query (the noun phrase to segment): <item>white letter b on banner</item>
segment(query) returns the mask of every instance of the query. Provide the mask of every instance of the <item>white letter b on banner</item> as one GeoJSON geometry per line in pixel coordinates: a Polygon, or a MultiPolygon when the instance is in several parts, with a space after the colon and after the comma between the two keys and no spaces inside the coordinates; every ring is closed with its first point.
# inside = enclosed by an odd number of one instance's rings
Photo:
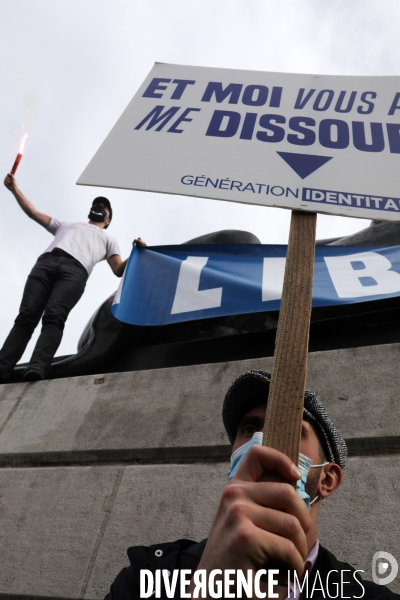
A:
{"type": "Polygon", "coordinates": [[[331,278],[339,298],[354,298],[386,294],[396,293],[400,291],[400,274],[394,271],[389,270],[392,266],[391,262],[381,254],[374,252],[365,252],[345,256],[329,257],[324,258],[326,264],[331,278]],[[362,285],[360,279],[364,277],[372,278],[375,282],[375,285],[362,285]],[[362,262],[365,268],[359,269],[355,269],[351,264],[355,262],[362,262]]]}
{"type": "Polygon", "coordinates": [[[198,257],[190,256],[184,261],[182,261],[174,300],[171,312],[171,314],[175,314],[212,308],[221,307],[222,287],[205,290],[199,290],[201,272],[208,261],[208,257],[198,257]]]}

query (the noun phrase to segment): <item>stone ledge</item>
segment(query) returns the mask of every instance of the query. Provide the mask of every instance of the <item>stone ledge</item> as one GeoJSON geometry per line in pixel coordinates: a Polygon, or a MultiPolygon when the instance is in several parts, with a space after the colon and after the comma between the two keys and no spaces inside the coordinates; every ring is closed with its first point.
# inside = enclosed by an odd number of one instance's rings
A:
{"type": "MultiPolygon", "coordinates": [[[[228,443],[221,421],[222,400],[227,388],[236,376],[250,368],[271,370],[272,358],[147,371],[119,373],[0,386],[0,454],[79,451],[128,450],[135,448],[194,447],[223,445],[228,443]]],[[[400,412],[398,408],[398,365],[400,357],[400,344],[310,353],[307,385],[319,393],[329,414],[346,438],[387,437],[398,435],[400,428],[400,412]]]]}
{"type": "MultiPolygon", "coordinates": [[[[231,451],[231,445],[221,445],[219,446],[197,446],[182,447],[117,449],[47,452],[6,453],[0,454],[0,468],[25,468],[83,466],[130,465],[173,464],[187,464],[225,462],[229,462],[231,451]]],[[[349,458],[356,457],[366,457],[392,455],[400,454],[400,436],[384,436],[386,437],[352,438],[346,440],[349,452],[349,458]]]]}

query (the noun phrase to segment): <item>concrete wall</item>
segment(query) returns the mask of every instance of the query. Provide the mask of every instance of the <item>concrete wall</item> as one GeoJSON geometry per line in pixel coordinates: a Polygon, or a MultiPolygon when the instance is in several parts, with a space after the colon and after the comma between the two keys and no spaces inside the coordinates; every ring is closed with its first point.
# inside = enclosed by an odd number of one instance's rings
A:
{"type": "MultiPolygon", "coordinates": [[[[0,599],[39,598],[102,599],[119,570],[127,564],[126,550],[129,545],[157,543],[184,537],[199,540],[206,536],[225,481],[229,448],[220,417],[222,398],[232,379],[249,368],[271,369],[272,359],[255,360],[127,373],[121,373],[0,386],[0,599]]],[[[345,470],[345,482],[341,489],[321,507],[320,541],[342,559],[365,571],[370,579],[372,555],[381,550],[392,553],[399,562],[400,482],[400,410],[398,396],[400,344],[309,354],[308,386],[319,392],[329,413],[348,441],[351,457],[345,470]]],[[[400,593],[400,576],[389,586],[400,593]]]]}

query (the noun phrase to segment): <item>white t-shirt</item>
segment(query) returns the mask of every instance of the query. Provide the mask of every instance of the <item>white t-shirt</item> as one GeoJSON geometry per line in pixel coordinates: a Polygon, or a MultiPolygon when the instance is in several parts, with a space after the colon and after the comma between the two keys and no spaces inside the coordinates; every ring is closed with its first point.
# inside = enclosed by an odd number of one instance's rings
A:
{"type": "Polygon", "coordinates": [[[44,252],[50,252],[55,248],[59,248],[71,255],[85,267],[89,275],[97,263],[114,255],[120,255],[120,249],[117,241],[105,231],[97,226],[87,223],[80,222],[76,223],[66,222],[61,222],[54,218],[52,218],[47,230],[55,236],[54,240],[44,252]]]}

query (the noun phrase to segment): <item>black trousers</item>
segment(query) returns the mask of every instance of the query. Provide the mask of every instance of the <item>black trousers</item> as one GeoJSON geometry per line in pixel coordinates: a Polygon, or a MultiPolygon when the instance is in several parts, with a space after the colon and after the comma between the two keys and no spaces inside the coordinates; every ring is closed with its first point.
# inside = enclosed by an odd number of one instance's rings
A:
{"type": "Polygon", "coordinates": [[[83,294],[88,276],[88,272],[76,259],[59,249],[55,249],[50,253],[46,253],[40,256],[27,279],[19,312],[14,325],[0,352],[0,381],[7,382],[11,377],[13,369],[22,356],[31,337],[42,316],[42,329],[28,366],[38,371],[45,377],[54,355],[59,347],[63,333],[64,325],[69,313],[83,294]]]}

